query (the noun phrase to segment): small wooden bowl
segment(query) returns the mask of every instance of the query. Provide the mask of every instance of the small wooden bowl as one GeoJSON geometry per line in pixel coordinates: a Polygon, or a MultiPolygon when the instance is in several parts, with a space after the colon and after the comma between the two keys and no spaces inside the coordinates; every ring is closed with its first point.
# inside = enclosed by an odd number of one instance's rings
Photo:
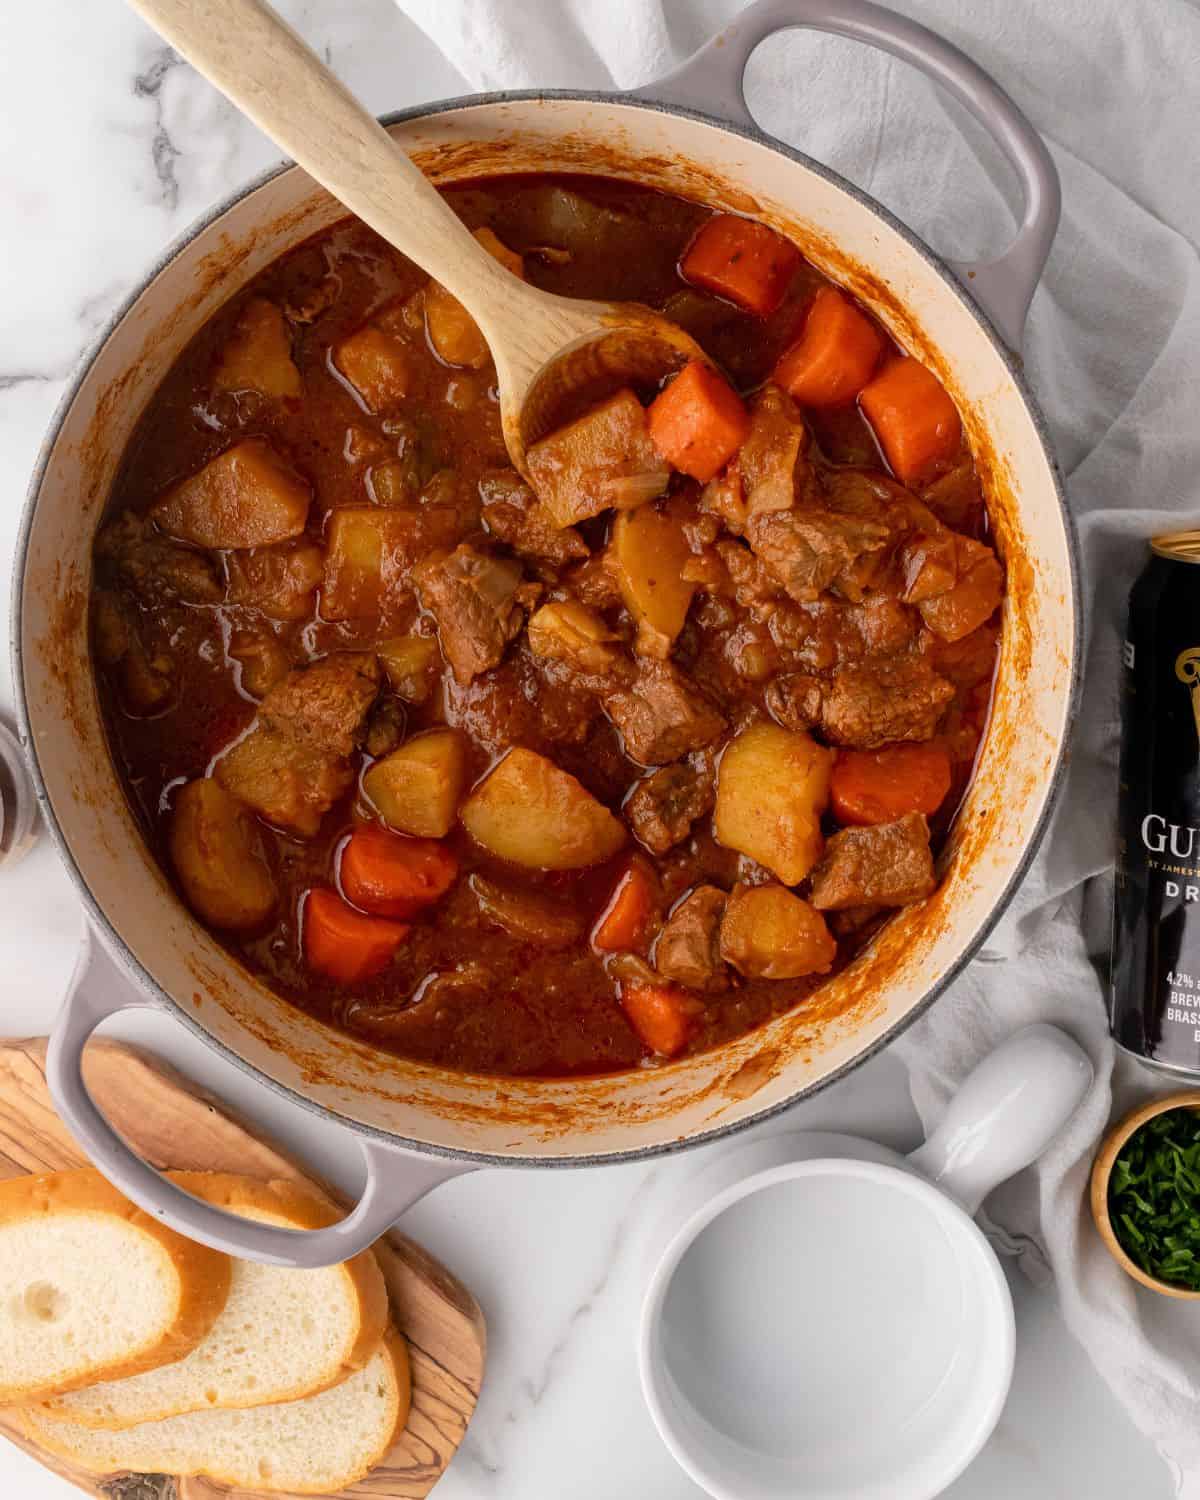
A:
{"type": "Polygon", "coordinates": [[[1186,1090],[1150,1101],[1134,1111],[1113,1127],[1105,1138],[1092,1168],[1090,1193],[1091,1211],[1102,1240],[1112,1256],[1129,1275],[1144,1286],[1163,1295],[1182,1300],[1200,1300],[1200,1292],[1176,1286],[1147,1274],[1129,1256],[1121,1244],[1111,1223],[1108,1208],[1109,1180],[1118,1154],[1134,1133],[1150,1119],[1177,1108],[1184,1107],[1200,1110],[1200,1090],[1186,1090]]]}

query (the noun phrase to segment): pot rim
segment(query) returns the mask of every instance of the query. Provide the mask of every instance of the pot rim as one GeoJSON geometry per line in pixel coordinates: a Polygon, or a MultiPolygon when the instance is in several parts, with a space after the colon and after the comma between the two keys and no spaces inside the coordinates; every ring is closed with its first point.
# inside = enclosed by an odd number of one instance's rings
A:
{"type": "Polygon", "coordinates": [[[971,962],[997,924],[1033,863],[1061,794],[1068,760],[1069,737],[1081,697],[1083,620],[1077,534],[1045,418],[1023,375],[1021,360],[1004,341],[990,318],[942,258],[885,206],[831,168],[764,131],[728,121],[691,107],[603,90],[529,89],[473,93],[397,110],[378,117],[385,127],[468,108],[513,103],[565,100],[652,111],[698,121],[776,151],[842,190],[882,221],[929,266],[975,321],[1005,366],[1031,419],[1056,497],[1066,539],[1072,621],[1071,658],[1063,735],[1055,751],[1046,798],[1026,847],[985,920],[952,965],[902,1017],[843,1064],[789,1096],[735,1120],[669,1141],[612,1152],[545,1157],[448,1147],[400,1135],[348,1118],[268,1076],[207,1030],[149,974],[108,919],[79,869],[50,801],[33,740],[25,685],[22,626],[26,565],[32,528],[41,488],[65,420],[97,356],[149,285],[191,242],[244,199],[296,165],[286,160],[267,168],[211,206],[169,242],[105,322],[79,358],[47,427],[28,485],[14,551],[10,615],[11,659],[18,729],[42,817],[91,924],[114,959],[143,994],[224,1059],[278,1097],[362,1137],[427,1156],[491,1166],[573,1168],[646,1161],[735,1136],[826,1090],[890,1045],[932,1006],[971,962]]]}

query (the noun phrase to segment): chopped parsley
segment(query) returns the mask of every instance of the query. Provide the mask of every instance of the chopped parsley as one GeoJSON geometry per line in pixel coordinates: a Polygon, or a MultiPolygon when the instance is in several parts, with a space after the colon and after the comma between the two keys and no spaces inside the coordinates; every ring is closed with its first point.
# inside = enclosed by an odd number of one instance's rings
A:
{"type": "Polygon", "coordinates": [[[1139,1128],[1119,1152],[1110,1177],[1108,1195],[1110,1221],[1118,1239],[1130,1258],[1147,1274],[1181,1288],[1200,1291],[1200,1111],[1182,1106],[1154,1117],[1139,1128]]]}

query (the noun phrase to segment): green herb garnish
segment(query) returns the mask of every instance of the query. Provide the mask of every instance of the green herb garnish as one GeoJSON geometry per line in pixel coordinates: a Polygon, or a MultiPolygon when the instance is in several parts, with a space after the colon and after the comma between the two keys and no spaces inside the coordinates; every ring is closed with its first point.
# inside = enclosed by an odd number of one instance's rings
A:
{"type": "Polygon", "coordinates": [[[1109,1215],[1117,1238],[1128,1255],[1147,1274],[1181,1288],[1200,1291],[1200,1111],[1184,1107],[1155,1116],[1136,1131],[1119,1152],[1110,1177],[1108,1195],[1109,1215]]]}

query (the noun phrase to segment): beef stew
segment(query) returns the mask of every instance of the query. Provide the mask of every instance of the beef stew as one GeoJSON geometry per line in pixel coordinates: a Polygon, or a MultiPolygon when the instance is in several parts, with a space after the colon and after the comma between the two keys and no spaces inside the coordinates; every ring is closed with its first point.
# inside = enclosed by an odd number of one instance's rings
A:
{"type": "Polygon", "coordinates": [[[659,391],[619,390],[531,449],[529,485],[508,466],[485,344],[459,304],[360,225],[347,221],[278,260],[202,330],[159,390],[130,445],[96,549],[92,642],[111,745],[142,828],[193,911],[255,974],[302,1009],[398,1054],[473,1072],[546,1076],[613,1071],[713,1047],[804,1001],[892,912],[935,888],[933,858],[968,779],[988,709],[1004,581],[957,411],[935,378],[771,229],[647,189],[597,178],[527,177],[453,186],[447,199],[512,272],[557,293],[646,301],[686,326],[715,363],[690,365],[659,391]]]}

